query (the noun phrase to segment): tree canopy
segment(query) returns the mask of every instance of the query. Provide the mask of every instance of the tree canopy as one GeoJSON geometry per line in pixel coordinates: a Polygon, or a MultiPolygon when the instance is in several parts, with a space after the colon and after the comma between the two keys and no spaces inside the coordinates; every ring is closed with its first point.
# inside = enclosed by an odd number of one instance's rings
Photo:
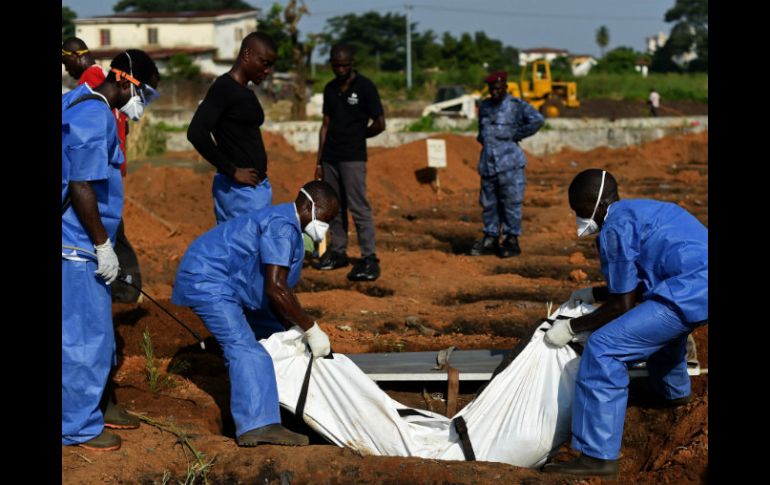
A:
{"type": "MultiPolygon", "coordinates": [[[[356,62],[360,65],[377,67],[385,71],[398,71],[405,68],[406,42],[406,15],[397,13],[384,13],[371,11],[361,14],[348,14],[328,19],[321,38],[322,46],[321,53],[328,53],[332,45],[342,42],[349,44],[355,51],[356,62]]],[[[503,69],[515,70],[518,61],[518,50],[488,36],[485,32],[465,33],[456,38],[447,31],[440,36],[432,30],[417,32],[417,23],[411,23],[413,65],[418,68],[465,69],[482,66],[486,70],[503,69]]]]}
{"type": "Polygon", "coordinates": [[[71,37],[75,35],[75,28],[73,20],[77,18],[77,14],[72,10],[68,7],[62,5],[62,41],[66,38],[71,37]]]}
{"type": "Polygon", "coordinates": [[[708,0],[676,0],[675,5],[665,13],[664,20],[669,23],[674,23],[667,41],[665,45],[657,50],[653,58],[652,69],[658,71],[686,70],[691,71],[708,71],[708,0]],[[693,51],[698,57],[682,65],[677,65],[673,59],[693,51]]]}
{"type": "Polygon", "coordinates": [[[247,3],[241,0],[120,0],[113,7],[114,12],[163,12],[220,10],[237,9],[254,9],[254,6],[247,3]]]}
{"type": "Polygon", "coordinates": [[[599,47],[601,52],[601,56],[604,57],[604,50],[609,43],[609,29],[605,26],[600,26],[596,33],[596,42],[599,47]]]}

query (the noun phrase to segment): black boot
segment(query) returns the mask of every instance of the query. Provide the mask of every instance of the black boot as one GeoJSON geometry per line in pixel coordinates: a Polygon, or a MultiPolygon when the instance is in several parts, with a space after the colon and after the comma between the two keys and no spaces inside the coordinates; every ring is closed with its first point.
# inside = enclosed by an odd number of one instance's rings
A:
{"type": "Polygon", "coordinates": [[[380,275],[379,259],[373,254],[360,259],[355,265],[347,276],[348,279],[352,281],[375,281],[380,275]]]}
{"type": "Polygon", "coordinates": [[[485,234],[483,238],[475,243],[472,247],[470,251],[470,256],[477,256],[493,254],[497,253],[499,246],[499,242],[497,237],[491,236],[485,234]]]}
{"type": "Polygon", "coordinates": [[[546,464],[542,471],[546,473],[555,473],[585,477],[592,476],[598,476],[617,477],[619,469],[618,460],[607,460],[591,457],[581,453],[580,456],[567,462],[553,463],[546,464]]]}
{"type": "Polygon", "coordinates": [[[317,263],[313,263],[312,265],[315,269],[324,270],[332,270],[347,266],[349,262],[346,254],[327,250],[317,263]]]}
{"type": "Polygon", "coordinates": [[[519,245],[517,235],[507,235],[501,245],[499,255],[502,258],[506,258],[514,256],[521,254],[521,250],[519,245]]]}

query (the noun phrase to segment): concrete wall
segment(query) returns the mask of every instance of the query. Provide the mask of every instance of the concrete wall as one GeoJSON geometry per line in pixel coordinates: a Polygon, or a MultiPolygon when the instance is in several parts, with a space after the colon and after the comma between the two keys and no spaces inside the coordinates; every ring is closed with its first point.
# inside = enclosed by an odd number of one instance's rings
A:
{"type": "MultiPolygon", "coordinates": [[[[640,144],[671,135],[704,131],[708,130],[708,116],[703,116],[689,117],[639,118],[610,120],[606,119],[558,119],[548,120],[546,126],[534,136],[523,141],[521,145],[526,151],[538,156],[559,151],[564,148],[586,151],[603,146],[616,148],[640,144]]],[[[317,150],[320,122],[307,121],[303,122],[268,122],[263,126],[264,130],[283,135],[286,140],[299,152],[313,152],[317,150]]],[[[369,147],[395,147],[418,140],[436,136],[440,132],[406,132],[400,131],[417,119],[397,118],[388,120],[387,131],[367,141],[369,147]]],[[[193,149],[186,139],[185,133],[172,133],[167,144],[168,150],[188,150],[193,149]]],[[[477,136],[476,130],[456,133],[463,136],[477,136]]]]}

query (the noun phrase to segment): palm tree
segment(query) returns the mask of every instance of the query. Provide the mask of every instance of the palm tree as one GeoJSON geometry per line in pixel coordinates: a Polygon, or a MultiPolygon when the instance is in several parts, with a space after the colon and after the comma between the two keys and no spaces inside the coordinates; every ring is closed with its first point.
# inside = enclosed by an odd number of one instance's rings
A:
{"type": "Polygon", "coordinates": [[[604,48],[608,45],[609,41],[609,29],[605,26],[601,26],[596,32],[596,42],[600,48],[602,59],[604,56],[604,48]]]}

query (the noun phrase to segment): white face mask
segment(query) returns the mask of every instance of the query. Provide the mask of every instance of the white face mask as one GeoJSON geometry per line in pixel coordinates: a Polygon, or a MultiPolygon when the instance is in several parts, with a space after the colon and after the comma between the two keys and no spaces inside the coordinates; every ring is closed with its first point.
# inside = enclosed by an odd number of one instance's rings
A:
{"type": "Polygon", "coordinates": [[[144,104],[141,98],[135,89],[133,85],[131,85],[132,96],[124,106],[120,108],[120,111],[133,121],[138,121],[143,114],[144,110],[144,104]]]}
{"type": "Polygon", "coordinates": [[[312,219],[303,230],[314,242],[318,243],[322,241],[329,227],[328,223],[316,219],[315,204],[312,198],[305,190],[301,188],[300,191],[311,201],[312,207],[311,209],[312,219]]]}
{"type": "Polygon", "coordinates": [[[586,237],[599,231],[599,227],[597,222],[594,219],[603,191],[604,184],[606,173],[607,172],[603,170],[600,188],[596,203],[590,218],[586,218],[576,217],[577,235],[579,237],[586,237]]]}

